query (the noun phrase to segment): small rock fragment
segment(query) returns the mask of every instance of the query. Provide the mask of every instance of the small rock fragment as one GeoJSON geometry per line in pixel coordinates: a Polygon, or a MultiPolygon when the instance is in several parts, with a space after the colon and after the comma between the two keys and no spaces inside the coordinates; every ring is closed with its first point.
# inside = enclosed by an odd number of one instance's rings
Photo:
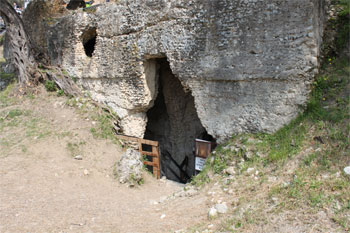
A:
{"type": "Polygon", "coordinates": [[[89,175],[89,171],[86,169],[84,169],[84,175],[89,175]]]}
{"type": "Polygon", "coordinates": [[[190,189],[186,191],[185,194],[187,197],[191,197],[196,195],[198,192],[198,191],[194,189],[190,189]]]}
{"type": "Polygon", "coordinates": [[[161,203],[167,200],[167,196],[163,196],[159,199],[159,203],[161,203]]]}
{"type": "Polygon", "coordinates": [[[247,171],[248,174],[252,174],[253,173],[255,169],[253,168],[248,168],[247,171]]]}
{"type": "Polygon", "coordinates": [[[277,177],[273,176],[269,176],[268,178],[268,182],[273,183],[271,182],[276,182],[277,181],[277,177]]]}
{"type": "Polygon", "coordinates": [[[182,230],[177,230],[173,233],[184,233],[185,231],[181,229],[182,230]]]}
{"type": "Polygon", "coordinates": [[[160,216],[160,219],[164,219],[166,216],[167,215],[163,214],[160,216]]]}
{"type": "Polygon", "coordinates": [[[323,150],[320,148],[318,148],[314,151],[317,152],[321,152],[323,150]]]}
{"type": "Polygon", "coordinates": [[[230,149],[232,152],[237,152],[235,153],[239,152],[240,148],[234,147],[236,146],[231,146],[230,149]]]}
{"type": "Polygon", "coordinates": [[[247,151],[245,155],[246,159],[250,160],[251,159],[254,157],[254,153],[251,151],[247,151]]]}
{"type": "Polygon", "coordinates": [[[274,204],[278,204],[278,198],[276,197],[272,197],[271,199],[274,204]]]}
{"type": "MultiPolygon", "coordinates": [[[[341,173],[339,171],[335,173],[334,176],[335,178],[339,178],[341,173]]],[[[345,173],[345,169],[344,167],[344,171],[345,173]]]]}
{"type": "Polygon", "coordinates": [[[209,220],[215,219],[218,215],[218,212],[216,208],[213,207],[209,209],[208,216],[209,220]]]}
{"type": "Polygon", "coordinates": [[[350,166],[348,166],[344,168],[344,171],[346,175],[350,175],[350,166]]]}
{"type": "Polygon", "coordinates": [[[215,208],[219,214],[223,214],[227,213],[227,211],[228,209],[226,204],[224,203],[218,203],[220,204],[216,204],[215,207],[215,208]]]}
{"type": "Polygon", "coordinates": [[[289,186],[290,184],[290,182],[283,182],[281,185],[282,188],[285,188],[289,186]]]}
{"type": "Polygon", "coordinates": [[[228,174],[231,175],[235,175],[236,173],[234,167],[229,167],[224,171],[228,174]]]}
{"type": "Polygon", "coordinates": [[[77,160],[82,160],[83,159],[81,155],[77,155],[73,158],[77,160]]]}
{"type": "Polygon", "coordinates": [[[157,201],[153,200],[151,200],[150,203],[151,205],[155,205],[159,204],[157,201]]]}

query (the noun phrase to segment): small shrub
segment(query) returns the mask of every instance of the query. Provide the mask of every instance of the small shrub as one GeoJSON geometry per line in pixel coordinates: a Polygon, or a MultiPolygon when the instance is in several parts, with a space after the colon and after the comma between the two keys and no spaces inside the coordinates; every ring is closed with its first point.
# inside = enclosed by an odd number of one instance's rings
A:
{"type": "Polygon", "coordinates": [[[65,94],[63,90],[61,90],[61,89],[57,91],[57,96],[63,96],[65,94]]]}
{"type": "Polygon", "coordinates": [[[9,111],[8,116],[8,118],[11,118],[9,119],[22,115],[23,113],[23,111],[19,109],[16,109],[9,111]]]}
{"type": "Polygon", "coordinates": [[[55,82],[50,80],[46,80],[44,86],[45,84],[45,87],[48,92],[52,92],[57,91],[57,87],[55,82]]]}

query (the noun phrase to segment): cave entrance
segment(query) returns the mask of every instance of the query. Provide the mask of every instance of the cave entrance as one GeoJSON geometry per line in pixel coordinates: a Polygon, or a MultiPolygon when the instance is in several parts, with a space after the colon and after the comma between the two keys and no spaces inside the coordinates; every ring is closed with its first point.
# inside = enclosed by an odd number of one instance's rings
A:
{"type": "Polygon", "coordinates": [[[91,28],[87,30],[82,34],[82,41],[84,49],[86,56],[91,57],[92,57],[93,53],[95,49],[97,35],[96,30],[96,28],[91,28]]]}
{"type": "Polygon", "coordinates": [[[161,166],[161,174],[172,180],[184,183],[188,182],[195,173],[194,158],[194,153],[195,139],[198,138],[208,140],[214,139],[206,132],[199,119],[195,108],[194,99],[190,92],[185,92],[181,83],[177,77],[175,77],[166,58],[149,59],[145,64],[146,76],[154,76],[147,78],[148,83],[150,79],[155,80],[156,99],[152,108],[148,110],[147,115],[148,121],[144,138],[151,140],[159,141],[161,156],[160,154],[161,166]]]}

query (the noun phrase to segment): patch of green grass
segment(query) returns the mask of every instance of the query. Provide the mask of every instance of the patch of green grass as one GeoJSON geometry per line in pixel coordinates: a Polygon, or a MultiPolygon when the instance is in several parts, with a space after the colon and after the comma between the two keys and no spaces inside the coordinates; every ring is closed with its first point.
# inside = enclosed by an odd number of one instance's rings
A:
{"type": "Polygon", "coordinates": [[[25,113],[23,112],[25,111],[18,109],[12,109],[14,110],[10,110],[8,114],[8,118],[12,119],[13,118],[18,117],[16,116],[20,116],[25,113]]]}
{"type": "Polygon", "coordinates": [[[15,103],[18,100],[12,96],[11,95],[16,85],[16,83],[12,83],[8,85],[5,90],[1,91],[0,92],[0,107],[6,107],[10,105],[15,103]]]}
{"type": "Polygon", "coordinates": [[[57,133],[56,132],[56,136],[61,139],[65,138],[66,137],[72,138],[73,137],[73,133],[69,131],[65,131],[57,133]]]}
{"type": "Polygon", "coordinates": [[[301,191],[303,187],[305,184],[302,177],[296,175],[290,183],[287,190],[289,191],[287,193],[290,198],[298,198],[302,197],[301,191]]]}
{"type": "Polygon", "coordinates": [[[349,23],[350,15],[350,0],[340,0],[339,3],[339,4],[342,8],[341,12],[339,14],[339,21],[337,26],[338,30],[336,41],[337,50],[340,51],[346,46],[346,43],[348,43],[350,34],[350,21],[349,23]]]}
{"type": "Polygon", "coordinates": [[[11,73],[9,73],[1,72],[1,69],[0,72],[0,80],[3,81],[11,82],[13,80],[15,76],[15,74],[11,73]]]}
{"type": "Polygon", "coordinates": [[[21,151],[24,153],[26,153],[28,150],[26,146],[24,145],[20,145],[21,151]]]}
{"type": "Polygon", "coordinates": [[[0,112],[0,132],[6,127],[14,127],[19,126],[22,122],[23,118],[22,120],[21,116],[28,116],[30,115],[30,111],[27,111],[19,109],[15,108],[17,109],[13,109],[7,112],[0,112]]]}
{"type": "Polygon", "coordinates": [[[230,213],[229,217],[219,224],[216,232],[252,232],[252,231],[249,227],[249,226],[260,223],[259,224],[265,225],[269,222],[268,221],[264,216],[259,213],[264,212],[265,212],[265,210],[261,202],[256,200],[249,203],[251,204],[248,205],[238,205],[232,215],[230,213]]]}
{"type": "Polygon", "coordinates": [[[58,88],[57,87],[56,83],[53,81],[49,80],[45,80],[44,87],[45,85],[45,89],[49,92],[52,92],[57,91],[58,88]]]}
{"type": "Polygon", "coordinates": [[[114,113],[112,109],[108,108],[108,109],[97,106],[92,102],[91,98],[87,92],[84,94],[85,98],[71,98],[66,101],[66,104],[77,109],[78,112],[85,117],[92,120],[94,122],[94,126],[90,128],[90,132],[95,138],[104,139],[109,139],[114,143],[118,144],[119,142],[115,135],[114,126],[114,122],[118,121],[118,116],[114,113]]]}
{"type": "Polygon", "coordinates": [[[0,145],[6,147],[8,147],[10,144],[11,143],[7,140],[4,139],[0,140],[0,145]]]}
{"type": "Polygon", "coordinates": [[[37,139],[41,139],[46,137],[52,134],[51,130],[48,127],[47,123],[43,122],[38,118],[31,118],[24,122],[23,125],[25,129],[25,133],[26,137],[33,137],[37,139]]]}
{"type": "Polygon", "coordinates": [[[307,166],[310,166],[313,161],[314,161],[317,156],[317,155],[316,153],[312,153],[310,154],[303,159],[303,163],[307,166]]]}
{"type": "Polygon", "coordinates": [[[192,178],[191,183],[192,185],[199,186],[203,186],[203,185],[208,183],[210,182],[210,178],[208,174],[210,170],[210,166],[208,165],[206,165],[202,171],[196,176],[192,178]]]}
{"type": "Polygon", "coordinates": [[[115,134],[113,126],[113,122],[114,118],[111,115],[104,113],[91,117],[96,121],[96,126],[90,129],[90,131],[95,138],[108,139],[112,140],[113,142],[117,143],[117,139],[115,136],[115,134]]]}
{"type": "Polygon", "coordinates": [[[79,154],[80,151],[79,146],[77,143],[68,142],[66,146],[66,148],[69,152],[71,156],[77,156],[75,155],[79,154]]]}
{"type": "Polygon", "coordinates": [[[263,142],[258,146],[261,151],[266,151],[268,155],[266,159],[270,162],[274,162],[287,159],[291,157],[299,152],[301,148],[307,132],[309,127],[308,125],[304,123],[305,115],[302,114],[290,123],[273,134],[261,134],[257,137],[263,142]]]}
{"type": "Polygon", "coordinates": [[[57,96],[62,96],[66,93],[64,91],[60,89],[61,90],[57,90],[57,96]]]}
{"type": "Polygon", "coordinates": [[[67,141],[66,148],[69,152],[72,157],[82,153],[82,148],[80,147],[86,144],[86,142],[85,141],[82,141],[78,142],[68,142],[67,141]]]}
{"type": "Polygon", "coordinates": [[[346,232],[348,232],[350,229],[350,219],[347,217],[341,216],[335,215],[337,216],[332,217],[332,220],[336,223],[343,227],[346,232]]]}

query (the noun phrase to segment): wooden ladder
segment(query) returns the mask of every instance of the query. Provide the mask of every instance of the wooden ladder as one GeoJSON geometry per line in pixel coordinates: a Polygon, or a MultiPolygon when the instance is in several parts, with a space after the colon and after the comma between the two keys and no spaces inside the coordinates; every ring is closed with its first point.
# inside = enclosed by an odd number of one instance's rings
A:
{"type": "Polygon", "coordinates": [[[144,165],[152,166],[153,171],[153,175],[159,179],[160,179],[160,168],[159,149],[159,142],[140,138],[122,135],[117,135],[117,138],[124,140],[132,141],[138,143],[139,153],[143,156],[150,156],[152,157],[152,161],[143,161],[144,165]],[[143,145],[148,145],[152,147],[152,151],[144,151],[143,149],[143,145]]]}

